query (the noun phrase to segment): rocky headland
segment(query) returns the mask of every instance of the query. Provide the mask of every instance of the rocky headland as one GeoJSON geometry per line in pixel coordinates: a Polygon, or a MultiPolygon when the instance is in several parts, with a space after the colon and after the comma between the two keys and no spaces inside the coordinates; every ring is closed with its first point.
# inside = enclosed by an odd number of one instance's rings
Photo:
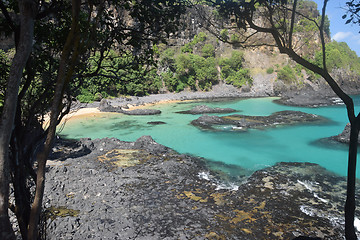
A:
{"type": "Polygon", "coordinates": [[[115,139],[82,139],[79,143],[67,140],[58,141],[48,165],[44,204],[44,224],[48,239],[293,239],[300,236],[319,237],[323,239],[343,239],[343,209],[346,185],[345,179],[329,172],[316,164],[302,163],[279,163],[275,166],[254,172],[250,177],[239,179],[223,188],[219,184],[226,182],[219,174],[210,170],[202,159],[186,155],[181,155],[145,136],[134,142],[125,142],[115,139]]]}

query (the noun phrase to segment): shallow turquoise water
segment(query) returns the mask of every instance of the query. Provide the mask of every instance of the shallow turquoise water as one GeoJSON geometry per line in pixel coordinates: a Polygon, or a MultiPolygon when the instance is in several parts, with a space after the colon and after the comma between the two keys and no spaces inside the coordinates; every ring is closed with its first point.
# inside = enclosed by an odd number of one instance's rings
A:
{"type": "MultiPolygon", "coordinates": [[[[163,104],[156,105],[148,108],[155,108],[162,111],[162,115],[148,116],[129,116],[121,114],[105,114],[101,117],[88,117],[69,121],[60,134],[68,138],[79,138],[88,137],[92,138],[115,137],[125,141],[134,141],[141,136],[150,135],[158,142],[172,148],[181,153],[188,153],[208,159],[213,162],[221,162],[228,166],[226,171],[243,169],[242,174],[248,174],[254,171],[282,161],[289,162],[309,162],[316,163],[338,174],[345,176],[347,165],[347,148],[341,145],[331,146],[325,146],[315,142],[319,139],[335,135],[341,132],[347,122],[346,110],[344,105],[338,106],[315,108],[302,108],[285,106],[273,103],[274,98],[257,98],[253,99],[242,99],[212,102],[186,102],[163,104]],[[251,130],[247,132],[217,132],[203,131],[189,124],[201,115],[194,115],[178,114],[174,112],[190,109],[194,106],[204,104],[213,107],[229,107],[241,111],[241,114],[252,115],[269,115],[274,112],[285,110],[296,110],[320,115],[329,119],[328,123],[317,125],[304,125],[274,128],[265,130],[251,130]],[[162,121],[168,123],[161,125],[148,125],[148,121],[162,121]]],[[[357,97],[355,102],[357,106],[360,99],[357,97]]]]}

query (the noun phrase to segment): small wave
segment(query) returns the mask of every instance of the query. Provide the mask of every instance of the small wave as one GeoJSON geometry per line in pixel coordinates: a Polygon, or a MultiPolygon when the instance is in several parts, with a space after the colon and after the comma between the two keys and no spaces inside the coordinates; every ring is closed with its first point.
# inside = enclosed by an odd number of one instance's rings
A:
{"type": "Polygon", "coordinates": [[[202,179],[209,181],[210,181],[214,182],[212,184],[217,187],[216,188],[215,190],[229,190],[236,191],[239,189],[239,185],[236,184],[231,182],[221,182],[217,180],[213,177],[211,175],[209,172],[199,172],[198,175],[199,178],[202,179]]]}
{"type": "Polygon", "coordinates": [[[229,184],[221,183],[219,184],[213,184],[216,185],[216,190],[224,190],[222,189],[226,190],[237,191],[239,188],[239,186],[233,183],[227,183],[229,184]]]}
{"type": "MultiPolygon", "coordinates": [[[[314,208],[309,206],[303,205],[301,205],[300,208],[301,211],[305,214],[311,217],[316,217],[325,218],[329,220],[331,224],[335,227],[343,226],[344,225],[344,221],[342,217],[327,213],[328,212],[323,212],[322,210],[314,208]]],[[[355,219],[354,225],[359,232],[360,229],[360,220],[356,218],[355,219]]]]}
{"type": "Polygon", "coordinates": [[[302,182],[304,181],[297,180],[297,182],[304,186],[304,187],[312,193],[313,193],[313,196],[317,199],[325,203],[329,202],[327,201],[329,200],[319,197],[318,195],[315,191],[314,185],[318,185],[320,184],[316,182],[306,181],[302,182]]]}
{"type": "Polygon", "coordinates": [[[209,181],[210,181],[210,176],[209,172],[199,172],[198,175],[199,178],[202,179],[209,181]]]}

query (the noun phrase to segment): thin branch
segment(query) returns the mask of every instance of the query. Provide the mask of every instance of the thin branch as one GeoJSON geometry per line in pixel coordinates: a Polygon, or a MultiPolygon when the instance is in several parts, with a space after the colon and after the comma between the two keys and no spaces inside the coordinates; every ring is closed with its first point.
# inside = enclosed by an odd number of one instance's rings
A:
{"type": "Polygon", "coordinates": [[[296,13],[297,1],[298,0],[294,0],[293,6],[291,19],[291,23],[289,35],[289,48],[292,48],[292,38],[294,25],[296,13]]]}
{"type": "Polygon", "coordinates": [[[320,37],[322,46],[323,62],[323,67],[325,71],[327,71],[326,60],[326,48],[324,36],[324,24],[326,9],[326,7],[328,0],[324,0],[324,4],[322,10],[322,15],[320,27],[320,37]]]}

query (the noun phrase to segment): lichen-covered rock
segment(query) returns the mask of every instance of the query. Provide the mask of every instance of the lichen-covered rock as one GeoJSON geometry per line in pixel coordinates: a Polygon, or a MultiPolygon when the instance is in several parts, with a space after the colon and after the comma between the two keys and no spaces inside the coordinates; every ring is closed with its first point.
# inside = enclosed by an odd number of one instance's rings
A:
{"type": "MultiPolygon", "coordinates": [[[[226,189],[219,188],[219,182],[224,181],[216,173],[207,168],[202,160],[186,155],[181,155],[157,143],[149,136],[145,136],[134,142],[126,142],[114,139],[85,140],[81,143],[87,146],[93,145],[91,153],[74,159],[70,158],[48,167],[44,204],[45,211],[52,213],[46,221],[48,239],[199,239],[292,239],[299,236],[319,237],[325,239],[342,239],[344,230],[343,206],[345,199],[346,183],[345,178],[332,174],[316,164],[306,163],[279,163],[272,167],[257,171],[246,180],[238,180],[236,188],[226,189]],[[63,214],[56,214],[57,209],[64,209],[63,214]]],[[[356,216],[360,215],[358,210],[356,216]]]]}

